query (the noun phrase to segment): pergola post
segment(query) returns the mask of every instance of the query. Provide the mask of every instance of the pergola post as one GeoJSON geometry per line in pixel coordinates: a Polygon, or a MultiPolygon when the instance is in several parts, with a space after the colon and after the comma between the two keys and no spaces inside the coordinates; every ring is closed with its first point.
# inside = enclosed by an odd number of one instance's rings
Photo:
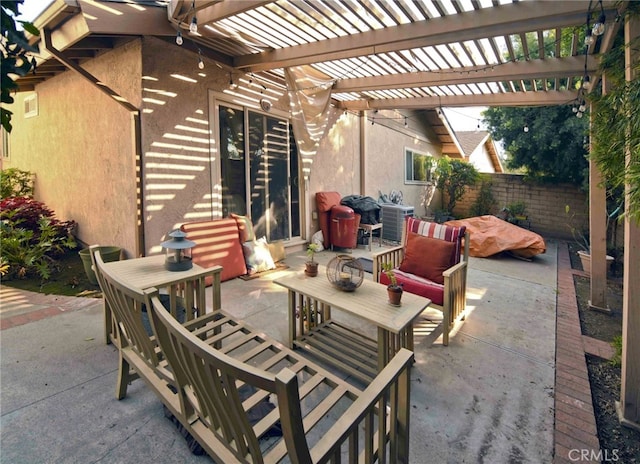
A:
{"type": "MultiPolygon", "coordinates": [[[[606,261],[606,219],[607,215],[606,202],[606,189],[601,186],[602,177],[598,166],[590,158],[589,165],[589,226],[591,265],[590,278],[590,293],[589,308],[610,313],[606,301],[607,278],[606,261]]],[[[602,81],[603,94],[607,92],[606,86],[607,82],[606,76],[603,76],[602,81]]],[[[592,110],[590,110],[590,127],[593,122],[592,110]]]]}
{"type": "MultiPolygon", "coordinates": [[[[621,390],[620,401],[617,405],[619,418],[622,424],[640,430],[640,278],[640,227],[625,214],[624,262],[623,317],[622,335],[623,339],[622,350],[621,390]]],[[[632,41],[640,36],[640,19],[627,15],[625,23],[625,58],[626,80],[629,82],[640,77],[633,71],[633,63],[640,58],[640,53],[629,46],[632,41]]],[[[625,167],[630,165],[632,157],[639,157],[639,153],[633,153],[628,142],[625,148],[625,167]]],[[[628,179],[625,183],[625,213],[629,213],[630,187],[628,179]]]]}

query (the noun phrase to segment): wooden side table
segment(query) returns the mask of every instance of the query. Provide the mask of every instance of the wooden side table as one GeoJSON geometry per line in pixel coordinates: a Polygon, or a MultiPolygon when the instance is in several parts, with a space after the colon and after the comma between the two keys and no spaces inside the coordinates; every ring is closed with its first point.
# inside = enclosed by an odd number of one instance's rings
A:
{"type": "MultiPolygon", "coordinates": [[[[220,281],[221,266],[216,266],[206,269],[194,264],[192,269],[177,272],[166,270],[164,266],[164,255],[153,256],[105,263],[105,267],[109,268],[121,279],[129,285],[142,289],[147,289],[153,287],[160,289],[166,289],[170,299],[170,310],[174,317],[177,315],[177,297],[183,297],[185,304],[187,321],[193,319],[194,315],[193,309],[197,310],[199,315],[206,313],[205,280],[208,276],[213,276],[212,295],[212,311],[218,310],[221,306],[220,281]]],[[[111,311],[107,306],[105,300],[105,336],[107,345],[117,339],[117,330],[112,319],[111,311]]]]}
{"type": "Polygon", "coordinates": [[[363,224],[361,223],[358,228],[363,230],[369,234],[368,247],[369,251],[373,250],[372,249],[371,245],[373,233],[374,230],[380,230],[379,239],[379,246],[382,246],[382,223],[374,224],[363,224]]]}

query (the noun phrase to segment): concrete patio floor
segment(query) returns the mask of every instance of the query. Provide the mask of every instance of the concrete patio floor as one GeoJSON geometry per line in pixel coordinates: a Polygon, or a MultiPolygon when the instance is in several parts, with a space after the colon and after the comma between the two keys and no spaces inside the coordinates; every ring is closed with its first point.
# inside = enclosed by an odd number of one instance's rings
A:
{"type": "MultiPolygon", "coordinates": [[[[411,388],[411,463],[546,463],[554,461],[554,412],[558,243],[547,239],[547,252],[528,262],[502,256],[488,259],[470,258],[467,299],[469,315],[446,346],[422,334],[418,326],[415,335],[415,359],[411,388]]],[[[1,287],[1,392],[0,461],[10,463],[82,463],[211,462],[209,458],[192,455],[172,423],[163,416],[161,404],[141,380],[134,382],[123,401],[114,399],[118,353],[103,341],[102,301],[32,294],[1,287]]],[[[248,281],[237,279],[222,284],[222,308],[285,343],[287,334],[286,291],[272,282],[284,273],[301,270],[307,257],[302,252],[288,256],[286,262],[291,268],[248,281]]],[[[327,250],[316,256],[321,263],[327,263],[336,253],[327,250]]],[[[368,249],[356,249],[353,256],[370,256],[368,249]]]]}

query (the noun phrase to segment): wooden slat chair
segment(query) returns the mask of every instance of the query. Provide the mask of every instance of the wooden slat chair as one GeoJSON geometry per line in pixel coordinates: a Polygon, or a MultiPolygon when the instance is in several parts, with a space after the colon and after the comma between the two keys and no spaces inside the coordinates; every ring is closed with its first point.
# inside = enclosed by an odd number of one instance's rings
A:
{"type": "MultiPolygon", "coordinates": [[[[112,312],[114,324],[117,329],[117,345],[119,349],[119,366],[116,387],[116,399],[122,399],[126,396],[127,386],[140,376],[146,379],[153,379],[150,385],[156,392],[167,395],[166,387],[174,383],[173,375],[170,371],[156,341],[155,337],[148,332],[149,326],[145,322],[149,317],[148,309],[150,306],[147,294],[141,289],[132,288],[109,271],[102,259],[100,254],[97,250],[92,250],[92,260],[97,279],[105,299],[105,303],[112,312]]],[[[189,330],[197,331],[215,322],[223,316],[214,313],[195,318],[187,323],[189,330]]],[[[203,270],[203,274],[210,275],[211,270],[203,270]]]]}
{"type": "MultiPolygon", "coordinates": [[[[276,342],[264,338],[263,344],[245,352],[243,361],[229,355],[196,337],[168,314],[160,300],[153,295],[152,321],[156,335],[177,379],[182,424],[215,461],[221,463],[275,463],[287,458],[291,463],[341,462],[341,455],[346,454],[350,463],[361,462],[408,463],[409,430],[410,366],[414,355],[403,348],[363,392],[276,342]],[[259,421],[252,424],[248,417],[250,407],[266,397],[275,398],[276,407],[259,421]],[[283,436],[274,442],[260,442],[258,438],[279,421],[283,436]],[[268,352],[278,348],[278,353],[260,360],[259,353],[266,348],[268,352]],[[256,393],[245,399],[240,390],[248,387],[256,393]]],[[[234,343],[236,350],[243,343],[234,343]]]]}
{"type": "Polygon", "coordinates": [[[394,270],[398,283],[402,284],[405,291],[423,296],[432,300],[431,306],[443,312],[443,345],[448,345],[450,332],[456,322],[463,320],[465,316],[467,271],[469,250],[469,236],[465,227],[457,227],[424,221],[408,216],[404,222],[400,245],[373,255],[373,280],[386,285],[389,285],[389,278],[383,271],[385,264],[389,263],[394,270]],[[405,257],[409,258],[407,251],[409,241],[413,242],[409,246],[410,258],[405,261],[405,257]],[[441,246],[440,241],[449,242],[446,246],[441,246]],[[447,260],[447,252],[451,253],[451,259],[447,260]],[[428,237],[424,241],[418,237],[428,237]]]}

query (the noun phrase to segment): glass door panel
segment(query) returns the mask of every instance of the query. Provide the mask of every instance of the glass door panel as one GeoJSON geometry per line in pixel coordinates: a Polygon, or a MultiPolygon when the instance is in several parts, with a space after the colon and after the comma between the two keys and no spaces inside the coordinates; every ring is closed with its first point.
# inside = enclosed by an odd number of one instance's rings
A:
{"type": "Polygon", "coordinates": [[[244,136],[245,132],[244,123],[244,114],[243,110],[220,105],[218,114],[220,131],[220,162],[222,193],[222,216],[227,218],[231,212],[241,215],[246,215],[246,178],[244,136]]]}

